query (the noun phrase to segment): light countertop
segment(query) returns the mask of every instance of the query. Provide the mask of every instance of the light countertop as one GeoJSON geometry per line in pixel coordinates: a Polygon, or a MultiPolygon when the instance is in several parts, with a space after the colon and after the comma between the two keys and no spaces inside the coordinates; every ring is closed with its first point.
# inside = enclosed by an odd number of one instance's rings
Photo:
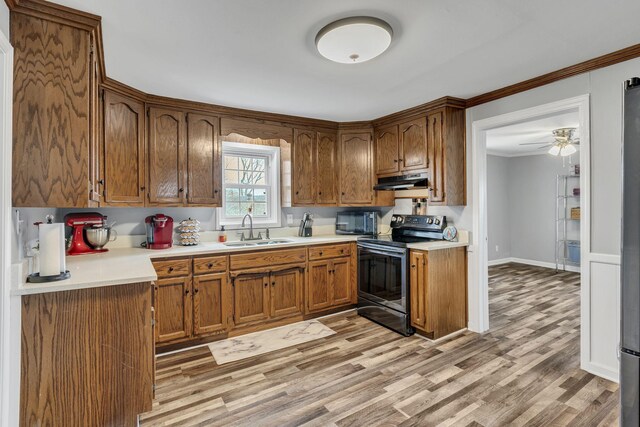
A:
{"type": "MultiPolygon", "coordinates": [[[[11,290],[11,295],[24,295],[80,289],[107,286],[146,282],[157,280],[157,275],[150,260],[161,258],[212,254],[221,253],[233,253],[333,243],[356,241],[358,236],[340,235],[325,235],[305,238],[301,237],[286,237],[290,242],[269,246],[230,247],[220,243],[202,243],[196,246],[175,246],[171,248],[162,250],[150,250],[142,248],[114,248],[105,253],[76,256],[66,256],[67,268],[71,274],[71,278],[62,281],[46,283],[27,283],[24,276],[11,290]]],[[[466,235],[462,235],[459,242],[436,241],[410,244],[408,248],[420,250],[433,250],[464,246],[468,245],[466,235]]]]}

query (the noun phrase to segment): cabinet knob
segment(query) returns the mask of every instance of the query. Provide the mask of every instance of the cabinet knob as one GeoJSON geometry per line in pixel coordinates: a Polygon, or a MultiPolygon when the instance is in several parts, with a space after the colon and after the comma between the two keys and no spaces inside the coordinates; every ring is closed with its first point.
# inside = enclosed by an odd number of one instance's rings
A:
{"type": "Polygon", "coordinates": [[[183,188],[179,188],[179,192],[181,193],[185,191],[184,190],[183,188]]]}
{"type": "Polygon", "coordinates": [[[141,186],[140,189],[142,191],[143,191],[147,188],[145,186],[141,186]]]}
{"type": "Polygon", "coordinates": [[[394,163],[398,163],[398,159],[394,159],[394,163]]]}
{"type": "Polygon", "coordinates": [[[188,295],[189,293],[189,289],[186,289],[185,291],[185,295],[188,295]]]}
{"type": "Polygon", "coordinates": [[[340,252],[342,254],[344,254],[344,249],[341,249],[340,252]]]}
{"type": "Polygon", "coordinates": [[[417,265],[413,264],[412,263],[411,268],[416,268],[416,266],[417,265]]]}
{"type": "Polygon", "coordinates": [[[400,162],[403,162],[403,159],[401,158],[397,160],[400,162]]]}
{"type": "Polygon", "coordinates": [[[275,286],[276,282],[274,281],[270,284],[273,286],[275,286]]]}
{"type": "Polygon", "coordinates": [[[319,192],[319,195],[322,195],[322,192],[319,192]]]}
{"type": "Polygon", "coordinates": [[[342,192],[341,195],[344,196],[345,194],[345,192],[342,192]]]}
{"type": "Polygon", "coordinates": [[[174,267],[169,267],[168,271],[171,272],[175,271],[174,270],[174,267]]]}
{"type": "Polygon", "coordinates": [[[215,191],[214,189],[214,193],[217,194],[218,192],[217,188],[215,191]]]}
{"type": "Polygon", "coordinates": [[[104,185],[104,179],[101,179],[97,181],[99,183],[97,184],[104,185]]]}
{"type": "Polygon", "coordinates": [[[269,284],[266,282],[264,284],[265,289],[267,287],[268,287],[269,284]]]}
{"type": "Polygon", "coordinates": [[[194,294],[199,292],[199,289],[197,288],[194,289],[194,294]]]}
{"type": "Polygon", "coordinates": [[[207,268],[211,269],[213,266],[213,264],[212,263],[208,263],[207,266],[207,268]]]}
{"type": "Polygon", "coordinates": [[[319,251],[319,255],[322,256],[323,254],[322,250],[320,253],[319,251]]]}
{"type": "Polygon", "coordinates": [[[295,194],[298,195],[299,194],[299,190],[298,192],[297,190],[295,194]]]}

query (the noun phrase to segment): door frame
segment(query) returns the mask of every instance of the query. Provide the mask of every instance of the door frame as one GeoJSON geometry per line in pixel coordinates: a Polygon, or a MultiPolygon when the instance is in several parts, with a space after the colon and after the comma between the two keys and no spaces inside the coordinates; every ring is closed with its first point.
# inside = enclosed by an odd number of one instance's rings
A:
{"type": "Polygon", "coordinates": [[[17,399],[8,397],[16,392],[19,396],[19,384],[9,384],[20,376],[10,372],[14,369],[19,368],[19,360],[15,360],[17,354],[19,359],[19,352],[11,351],[10,344],[11,327],[12,321],[10,315],[11,262],[12,242],[11,214],[12,204],[11,184],[12,174],[12,114],[13,92],[13,48],[4,33],[0,31],[0,131],[0,163],[2,172],[0,176],[0,425],[8,425],[17,419],[17,399]]]}
{"type": "Polygon", "coordinates": [[[471,154],[473,191],[473,226],[474,244],[470,251],[469,297],[469,329],[476,332],[484,332],[489,330],[488,265],[487,179],[487,132],[493,129],[537,118],[543,116],[577,110],[579,115],[580,145],[579,155],[580,161],[581,213],[580,229],[581,247],[581,290],[580,294],[581,316],[581,363],[583,367],[590,343],[588,328],[590,321],[589,303],[590,299],[590,279],[589,275],[590,255],[590,197],[591,193],[590,182],[591,167],[590,158],[590,95],[587,94],[475,121],[472,124],[471,154]]]}

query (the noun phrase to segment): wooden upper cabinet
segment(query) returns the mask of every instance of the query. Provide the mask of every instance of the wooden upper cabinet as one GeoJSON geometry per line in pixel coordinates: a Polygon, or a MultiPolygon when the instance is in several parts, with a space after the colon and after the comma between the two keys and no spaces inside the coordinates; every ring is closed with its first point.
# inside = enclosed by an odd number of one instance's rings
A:
{"type": "Polygon", "coordinates": [[[314,158],[316,142],[316,133],[313,131],[294,129],[294,140],[292,146],[292,200],[294,205],[311,205],[315,203],[315,183],[314,158]]]}
{"type": "Polygon", "coordinates": [[[337,187],[338,181],[336,172],[338,165],[337,135],[333,133],[318,132],[315,155],[315,161],[316,170],[315,175],[317,178],[316,198],[317,204],[324,205],[336,205],[338,201],[337,192],[337,187]]]}
{"type": "Polygon", "coordinates": [[[271,316],[270,298],[271,287],[269,277],[269,272],[255,274],[241,275],[233,279],[233,303],[234,311],[233,315],[234,325],[237,326],[259,321],[267,320],[271,316]]]}
{"type": "Polygon", "coordinates": [[[427,145],[427,124],[426,118],[421,118],[404,123],[399,126],[400,148],[400,157],[399,161],[403,172],[424,169],[428,168],[427,145]]]}
{"type": "Polygon", "coordinates": [[[271,291],[271,319],[285,317],[302,313],[303,275],[301,267],[287,270],[270,273],[271,291]]]}
{"type": "Polygon", "coordinates": [[[399,155],[400,151],[399,138],[399,129],[397,125],[393,125],[377,130],[375,133],[376,175],[397,174],[400,170],[400,166],[399,155]]]}
{"type": "Polygon", "coordinates": [[[191,281],[190,277],[158,279],[155,290],[155,301],[154,306],[156,317],[155,333],[156,343],[160,343],[188,337],[191,335],[192,327],[192,314],[191,281]]]}
{"type": "Polygon", "coordinates": [[[187,168],[188,172],[187,193],[187,200],[189,204],[194,205],[221,206],[221,160],[220,147],[218,142],[219,126],[219,121],[218,117],[189,113],[187,117],[187,168]]]}
{"type": "Polygon", "coordinates": [[[428,148],[429,164],[431,175],[431,185],[430,203],[437,205],[451,205],[455,206],[466,205],[466,153],[465,130],[465,109],[446,107],[428,114],[428,148]]]}
{"type": "Polygon", "coordinates": [[[185,119],[184,114],[180,111],[157,108],[151,107],[149,111],[149,203],[156,204],[183,205],[186,199],[185,193],[186,175],[185,119]]]}
{"type": "Polygon", "coordinates": [[[373,186],[373,173],[372,151],[371,134],[367,132],[352,133],[346,132],[341,135],[339,147],[340,161],[340,203],[343,205],[372,205],[374,195],[373,186]]]}
{"type": "Polygon", "coordinates": [[[144,105],[140,102],[105,89],[103,97],[103,154],[104,205],[113,205],[144,206],[145,198],[145,161],[144,126],[144,105]]]}
{"type": "Polygon", "coordinates": [[[227,306],[226,302],[227,282],[227,273],[220,274],[198,275],[193,277],[193,335],[197,336],[219,332],[225,332],[227,328],[227,306]]]}
{"type": "Polygon", "coordinates": [[[91,98],[90,81],[92,71],[90,53],[91,46],[90,33],[81,29],[12,11],[10,23],[11,43],[14,49],[13,102],[12,201],[14,207],[70,207],[79,208],[89,206],[90,191],[94,185],[90,181],[90,123],[92,111],[91,102],[99,102],[91,98]]]}

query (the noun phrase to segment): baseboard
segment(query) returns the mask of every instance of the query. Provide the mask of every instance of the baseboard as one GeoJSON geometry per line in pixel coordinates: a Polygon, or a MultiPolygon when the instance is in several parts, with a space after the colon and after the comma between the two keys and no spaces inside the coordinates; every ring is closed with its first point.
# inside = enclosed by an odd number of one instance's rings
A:
{"type": "Polygon", "coordinates": [[[591,362],[582,362],[580,368],[590,373],[595,375],[606,379],[619,384],[619,372],[616,371],[608,367],[603,366],[599,364],[591,362]]]}
{"type": "MultiPolygon", "coordinates": [[[[526,259],[512,257],[489,261],[487,265],[492,266],[501,265],[509,263],[516,263],[534,266],[546,268],[555,269],[556,267],[555,263],[546,262],[526,259]]],[[[568,264],[564,270],[567,271],[580,273],[580,266],[569,266],[568,264]]]]}

